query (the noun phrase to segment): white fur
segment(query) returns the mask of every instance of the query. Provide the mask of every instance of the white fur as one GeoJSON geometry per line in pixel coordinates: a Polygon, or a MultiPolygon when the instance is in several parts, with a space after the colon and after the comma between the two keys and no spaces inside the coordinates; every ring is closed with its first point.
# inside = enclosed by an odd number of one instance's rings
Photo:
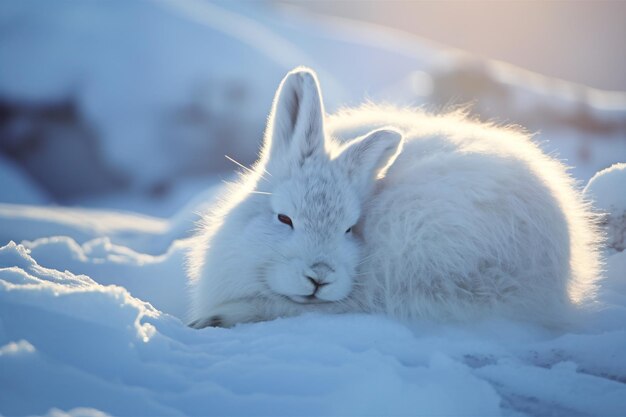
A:
{"type": "Polygon", "coordinates": [[[563,164],[541,152],[525,133],[473,122],[459,114],[432,116],[418,110],[369,105],[325,117],[318,84],[314,72],[300,67],[287,75],[276,93],[260,161],[225,192],[221,200],[205,218],[189,258],[192,302],[191,319],[194,327],[263,320],[311,311],[340,312],[357,311],[378,312],[401,318],[469,319],[490,314],[517,317],[548,323],[561,323],[571,307],[591,297],[599,273],[598,238],[591,213],[563,164]],[[290,216],[294,229],[277,220],[278,213],[290,216]],[[316,290],[312,279],[323,283],[312,299],[306,297],[316,290]]]}

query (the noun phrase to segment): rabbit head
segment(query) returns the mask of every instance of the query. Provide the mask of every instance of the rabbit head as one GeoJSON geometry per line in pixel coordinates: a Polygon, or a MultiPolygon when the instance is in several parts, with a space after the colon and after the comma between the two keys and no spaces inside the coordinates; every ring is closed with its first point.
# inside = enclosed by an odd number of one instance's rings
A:
{"type": "Polygon", "coordinates": [[[351,294],[355,272],[360,261],[359,236],[353,232],[377,177],[400,151],[402,137],[398,132],[388,129],[377,130],[347,143],[339,144],[325,134],[323,105],[315,73],[306,69],[296,69],[285,77],[278,88],[269,118],[260,159],[224,197],[204,219],[204,232],[199,235],[190,256],[189,269],[193,284],[192,307],[193,327],[211,326],[217,316],[221,325],[229,326],[239,322],[270,319],[282,315],[296,314],[308,309],[329,309],[351,294]]]}
{"type": "Polygon", "coordinates": [[[352,232],[361,215],[361,209],[379,173],[399,152],[402,140],[398,132],[388,129],[378,130],[341,146],[326,136],[324,126],[324,110],[316,75],[310,70],[299,68],[289,73],[278,88],[269,120],[261,159],[257,168],[264,170],[266,181],[259,181],[257,191],[266,192],[269,205],[264,234],[272,239],[267,245],[272,255],[264,260],[263,275],[268,288],[273,292],[297,303],[313,303],[338,301],[348,296],[352,288],[353,277],[360,258],[358,237],[352,232]]]}

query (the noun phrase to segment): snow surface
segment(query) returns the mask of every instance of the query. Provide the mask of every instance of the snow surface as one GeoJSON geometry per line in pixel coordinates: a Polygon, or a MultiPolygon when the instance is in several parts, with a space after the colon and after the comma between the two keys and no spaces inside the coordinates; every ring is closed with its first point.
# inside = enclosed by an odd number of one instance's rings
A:
{"type": "MultiPolygon", "coordinates": [[[[51,198],[8,160],[0,160],[0,202],[0,224],[0,415],[508,415],[626,415],[626,252],[613,245],[607,249],[606,274],[595,302],[572,329],[549,329],[496,318],[466,325],[425,322],[403,323],[378,316],[315,314],[223,329],[192,330],[185,326],[186,290],[184,258],[197,214],[215,195],[217,178],[177,183],[167,197],[158,201],[134,193],[137,189],[106,196],[92,196],[73,203],[112,210],[44,206],[51,198]]],[[[423,104],[434,91],[436,72],[447,65],[451,71],[459,68],[441,47],[405,34],[365,24],[311,16],[289,9],[276,10],[261,3],[207,2],[65,2],[26,1],[1,3],[0,22],[8,29],[0,44],[0,72],[0,95],[22,101],[45,102],[70,96],[76,100],[81,115],[98,130],[104,159],[131,176],[136,186],[170,178],[192,160],[205,165],[225,154],[254,156],[276,84],[287,70],[302,64],[316,68],[324,87],[328,111],[369,98],[403,104],[423,104]],[[173,116],[193,104],[218,123],[174,127],[173,116]],[[225,150],[216,144],[225,137],[234,147],[225,150]]],[[[498,65],[485,73],[506,88],[506,120],[522,114],[530,121],[545,110],[569,121],[583,107],[601,123],[622,123],[626,112],[623,93],[602,94],[498,65]]],[[[577,167],[572,172],[582,181],[610,163],[626,159],[624,129],[598,134],[551,123],[530,128],[542,131],[536,139],[577,167]]],[[[594,176],[585,193],[596,201],[598,210],[618,218],[626,193],[623,165],[594,176]]],[[[618,235],[620,223],[606,221],[607,236],[618,235]]]]}
{"type": "Polygon", "coordinates": [[[4,157],[0,153],[0,178],[2,178],[2,202],[18,204],[45,204],[51,201],[46,195],[46,193],[35,184],[30,179],[22,170],[11,161],[4,157]]]}
{"type": "Polygon", "coordinates": [[[593,176],[584,190],[585,195],[598,207],[602,208],[603,220],[603,225],[606,231],[607,245],[611,250],[622,251],[626,248],[626,163],[618,163],[597,173],[593,176]]]}
{"type": "Polygon", "coordinates": [[[626,252],[616,252],[608,258],[607,271],[596,306],[582,316],[575,327],[565,330],[547,329],[523,323],[495,319],[464,325],[425,322],[402,323],[378,316],[314,314],[262,323],[239,325],[232,329],[209,328],[199,331],[185,327],[184,253],[189,244],[177,223],[189,216],[189,207],[169,221],[122,213],[70,209],[4,205],[0,207],[0,229],[3,239],[12,235],[23,243],[6,243],[0,250],[0,413],[4,415],[101,415],[354,415],[624,415],[626,404],[626,252]]]}
{"type": "Polygon", "coordinates": [[[617,215],[621,214],[626,211],[626,163],[618,163],[596,173],[589,182],[584,191],[587,197],[593,200],[598,207],[604,208],[610,213],[617,215]]]}

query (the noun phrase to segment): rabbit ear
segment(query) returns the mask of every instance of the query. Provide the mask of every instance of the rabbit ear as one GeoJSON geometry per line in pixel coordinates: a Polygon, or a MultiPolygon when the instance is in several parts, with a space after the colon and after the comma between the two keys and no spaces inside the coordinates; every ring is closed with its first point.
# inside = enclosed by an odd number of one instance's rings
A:
{"type": "Polygon", "coordinates": [[[395,130],[386,128],[373,131],[350,142],[339,156],[342,164],[346,169],[349,176],[353,184],[363,195],[367,193],[377,176],[383,172],[395,159],[401,150],[403,142],[402,134],[395,130]]]}
{"type": "Polygon", "coordinates": [[[295,163],[302,165],[305,159],[324,150],[324,128],[323,123],[324,111],[317,79],[313,71],[305,68],[298,68],[288,73],[282,81],[276,93],[268,123],[263,154],[269,159],[268,165],[276,164],[295,163]]]}

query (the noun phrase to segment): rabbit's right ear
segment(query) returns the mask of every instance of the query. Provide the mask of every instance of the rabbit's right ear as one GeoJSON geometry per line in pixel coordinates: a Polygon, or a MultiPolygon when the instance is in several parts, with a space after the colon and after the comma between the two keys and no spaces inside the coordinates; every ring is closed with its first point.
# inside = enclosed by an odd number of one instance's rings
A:
{"type": "Polygon", "coordinates": [[[285,168],[301,166],[308,157],[324,152],[324,127],[323,123],[324,111],[319,86],[314,71],[304,68],[298,68],[288,73],[282,81],[276,93],[268,121],[263,152],[264,158],[267,162],[269,172],[280,170],[285,168]]]}

